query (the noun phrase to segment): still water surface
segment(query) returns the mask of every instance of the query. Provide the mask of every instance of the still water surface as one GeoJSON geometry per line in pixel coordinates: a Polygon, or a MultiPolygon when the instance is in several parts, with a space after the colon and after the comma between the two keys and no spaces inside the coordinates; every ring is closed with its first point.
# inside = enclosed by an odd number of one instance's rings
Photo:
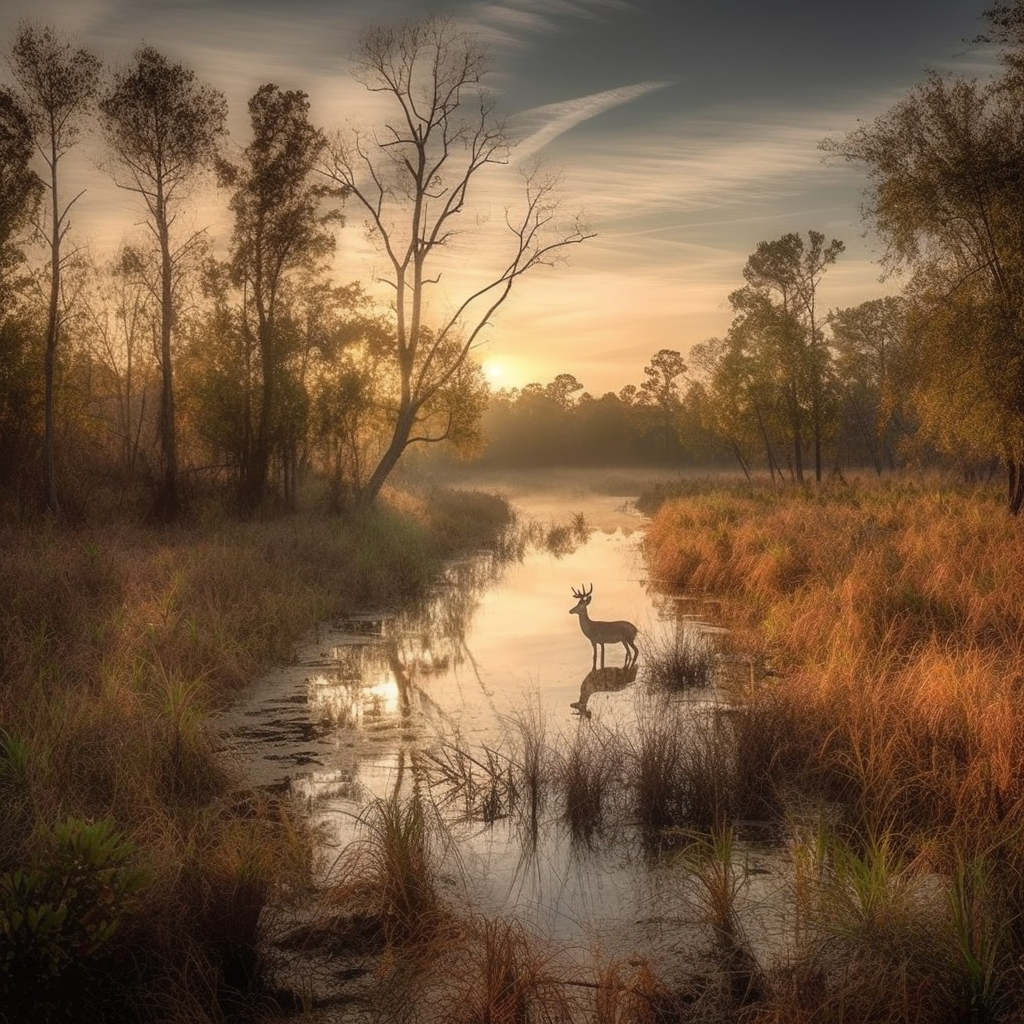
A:
{"type": "MultiPolygon", "coordinates": [[[[355,835],[357,815],[368,799],[411,785],[412,754],[454,740],[464,747],[499,747],[507,741],[509,726],[526,708],[543,725],[549,747],[567,743],[576,730],[616,726],[634,714],[636,696],[644,686],[644,649],[694,622],[681,619],[677,602],[659,595],[646,579],[639,548],[644,519],[624,497],[578,491],[568,498],[542,491],[511,494],[519,514],[548,527],[582,512],[591,533],[572,550],[557,556],[540,544],[528,546],[521,560],[502,561],[487,553],[451,565],[424,607],[395,616],[372,608],[354,619],[323,628],[299,650],[296,664],[273,671],[249,687],[243,700],[216,721],[225,744],[252,785],[287,788],[302,797],[330,845],[340,848],[355,835]],[[592,650],[569,609],[575,604],[571,588],[593,583],[592,618],[632,620],[639,628],[641,656],[636,674],[624,676],[622,645],[608,646],[604,672],[592,673],[592,650]],[[583,700],[589,715],[572,706],[583,700]]],[[[536,932],[586,956],[599,946],[603,955],[675,955],[696,932],[696,916],[671,865],[646,862],[625,837],[609,836],[598,850],[581,851],[556,827],[525,843],[512,820],[485,822],[450,822],[458,853],[461,897],[483,913],[515,913],[536,932]]],[[[750,847],[743,853],[752,877],[770,876],[771,851],[750,847]]],[[[703,691],[692,696],[695,713],[707,713],[716,695],[703,691]]]]}

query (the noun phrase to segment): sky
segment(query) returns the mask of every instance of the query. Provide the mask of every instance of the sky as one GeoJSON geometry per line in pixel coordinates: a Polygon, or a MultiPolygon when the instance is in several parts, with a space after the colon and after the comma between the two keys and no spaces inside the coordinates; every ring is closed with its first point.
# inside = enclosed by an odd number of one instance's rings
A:
{"type": "MultiPolygon", "coordinates": [[[[493,386],[517,386],[571,372],[595,396],[643,380],[643,366],[663,347],[681,351],[729,329],[729,293],[743,284],[742,267],[759,242],[814,229],[845,242],[846,250],[821,286],[821,303],[840,309],[893,291],[899,282],[881,280],[880,247],[860,215],[867,180],[860,168],[826,163],[818,144],[886,111],[931,69],[985,75],[992,56],[966,43],[982,30],[981,14],[992,0],[609,0],[456,0],[444,7],[487,46],[490,59],[489,89],[521,133],[516,157],[537,159],[558,178],[563,211],[582,214],[595,237],[571,249],[566,265],[538,269],[521,279],[489,328],[477,353],[493,386]]],[[[421,17],[428,9],[418,0],[167,0],[33,0],[32,5],[4,4],[0,16],[0,40],[8,53],[21,17],[53,25],[115,66],[126,65],[143,42],[188,65],[228,98],[233,146],[247,142],[246,100],[265,81],[309,93],[313,121],[328,130],[342,128],[368,109],[366,92],[350,78],[349,59],[367,25],[421,17]]],[[[113,249],[141,219],[130,195],[114,188],[99,168],[101,149],[80,146],[75,170],[88,189],[75,208],[73,230],[100,255],[113,249]]],[[[344,280],[367,279],[373,268],[355,217],[339,235],[338,273],[344,280]]],[[[229,229],[216,221],[224,195],[203,207],[211,232],[225,240],[229,229]]],[[[452,277],[449,302],[460,298],[458,275],[452,277]]],[[[467,263],[484,258],[469,250],[467,263]]]]}

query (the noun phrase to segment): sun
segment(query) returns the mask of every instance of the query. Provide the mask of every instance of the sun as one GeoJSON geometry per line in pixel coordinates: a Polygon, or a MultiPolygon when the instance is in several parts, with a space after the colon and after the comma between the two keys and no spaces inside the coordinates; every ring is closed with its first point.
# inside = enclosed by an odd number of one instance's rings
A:
{"type": "Polygon", "coordinates": [[[498,361],[493,359],[488,359],[483,362],[481,367],[483,374],[489,385],[493,388],[498,388],[503,384],[506,374],[504,366],[498,361]]]}

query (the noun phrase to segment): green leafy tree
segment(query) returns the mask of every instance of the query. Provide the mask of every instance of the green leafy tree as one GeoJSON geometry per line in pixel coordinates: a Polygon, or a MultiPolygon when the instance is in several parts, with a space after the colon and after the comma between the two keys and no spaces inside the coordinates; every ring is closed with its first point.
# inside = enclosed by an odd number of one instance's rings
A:
{"type": "Polygon", "coordinates": [[[680,413],[682,408],[681,379],[687,371],[686,363],[678,350],[660,349],[643,369],[645,379],[640,386],[640,392],[657,416],[657,422],[655,432],[657,439],[656,443],[662,456],[679,456],[678,430],[680,413]]]}
{"type": "Polygon", "coordinates": [[[703,396],[700,404],[703,426],[715,436],[735,459],[746,477],[750,477],[757,451],[764,450],[766,464],[774,477],[779,468],[769,427],[769,413],[775,407],[771,396],[772,384],[757,372],[762,369],[747,349],[746,332],[733,328],[725,338],[713,338],[695,346],[691,351],[691,361],[698,375],[695,383],[703,396]]]}
{"type": "Polygon", "coordinates": [[[0,87],[0,317],[9,310],[13,286],[12,275],[24,258],[22,246],[24,233],[35,217],[44,189],[43,183],[32,169],[33,139],[30,121],[14,94],[6,89],[0,87]]]}
{"type": "Polygon", "coordinates": [[[491,275],[480,262],[480,275],[460,298],[449,296],[430,309],[429,296],[441,282],[440,265],[459,237],[472,241],[474,231],[459,235],[460,223],[471,227],[480,208],[473,206],[482,174],[509,160],[510,136],[483,84],[488,67],[484,50],[447,16],[435,15],[422,22],[370,29],[363,38],[355,62],[355,77],[371,92],[389,101],[394,112],[372,134],[354,133],[333,139],[326,171],[365,215],[367,229],[384,257],[393,311],[393,361],[398,373],[388,441],[358,496],[360,505],[372,504],[407,447],[412,443],[437,441],[441,436],[422,429],[423,413],[458,375],[483,330],[523,276],[539,266],[555,263],[567,247],[589,237],[579,222],[561,234],[556,227],[555,181],[532,171],[525,174],[521,207],[505,211],[507,247],[495,260],[498,268],[491,275]]]}
{"type": "Polygon", "coordinates": [[[160,519],[174,520],[181,511],[173,371],[173,338],[175,330],[175,280],[183,264],[194,253],[195,234],[178,243],[173,235],[180,208],[199,172],[214,165],[220,136],[225,132],[226,104],[221,93],[196,79],[195,72],[169,60],[153,48],[145,45],[136,52],[134,64],[116,74],[112,86],[100,103],[103,124],[115,161],[115,183],[140,197],[148,217],[147,223],[159,253],[159,279],[157,290],[160,315],[159,355],[161,376],[160,410],[161,470],[154,511],[160,519]]]}
{"type": "Polygon", "coordinates": [[[886,245],[887,264],[910,273],[907,294],[912,303],[908,321],[914,366],[913,403],[925,435],[943,451],[963,461],[998,456],[1008,469],[1008,508],[1016,515],[1024,506],[1024,218],[1024,93],[1017,68],[1020,52],[1018,40],[1008,54],[1009,70],[1004,77],[990,84],[932,74],[887,112],[827,146],[834,152],[866,169],[870,183],[868,214],[886,245]]]}
{"type": "Polygon", "coordinates": [[[287,300],[288,282],[297,275],[314,273],[322,260],[334,250],[334,237],[328,225],[341,219],[336,210],[322,211],[323,199],[340,193],[317,179],[316,170],[326,144],[323,134],[308,121],[309,99],[302,91],[283,91],[273,84],[264,84],[248,102],[253,136],[238,165],[222,160],[219,167],[221,183],[233,189],[230,205],[234,218],[231,265],[235,283],[243,289],[242,329],[254,338],[256,358],[251,365],[258,382],[258,395],[248,406],[247,445],[242,464],[241,490],[244,507],[254,510],[264,499],[272,451],[276,444],[279,450],[288,429],[282,418],[283,376],[289,353],[281,323],[282,304],[287,300]]]}
{"type": "Polygon", "coordinates": [[[17,97],[26,116],[34,145],[46,168],[45,185],[49,189],[48,222],[45,230],[49,251],[49,293],[45,334],[44,377],[44,502],[49,511],[59,513],[55,442],[55,383],[61,328],[61,281],[65,263],[63,244],[70,227],[69,213],[82,194],[82,190],[67,201],[62,196],[62,160],[79,140],[97,93],[102,65],[98,58],[85,49],[76,47],[49,26],[41,27],[23,23],[18,32],[11,53],[10,64],[17,88],[17,97]]]}
{"type": "Polygon", "coordinates": [[[823,233],[810,230],[805,241],[798,233],[788,233],[776,241],[760,243],[745,265],[746,292],[735,293],[732,305],[753,321],[756,316],[775,340],[791,424],[796,478],[802,482],[805,438],[808,428],[811,436],[816,480],[822,479],[823,442],[827,428],[829,396],[830,355],[823,331],[824,318],[819,313],[817,301],[818,288],[825,270],[834,263],[846,246],[835,238],[826,245],[823,233]]]}
{"type": "Polygon", "coordinates": [[[910,379],[906,347],[907,327],[906,301],[897,296],[888,296],[832,312],[829,316],[838,377],[841,382],[847,416],[866,448],[877,473],[896,467],[896,449],[900,439],[907,434],[908,420],[904,397],[908,390],[910,379]]]}

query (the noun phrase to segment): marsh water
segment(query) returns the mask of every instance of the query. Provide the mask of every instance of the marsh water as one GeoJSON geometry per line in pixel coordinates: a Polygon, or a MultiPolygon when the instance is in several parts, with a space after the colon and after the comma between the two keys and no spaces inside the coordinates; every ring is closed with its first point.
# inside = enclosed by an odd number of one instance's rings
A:
{"type": "MultiPolygon", "coordinates": [[[[527,722],[553,751],[568,744],[579,730],[618,729],[630,720],[645,686],[645,652],[682,629],[715,633],[714,609],[663,594],[647,579],[639,547],[645,520],[624,494],[579,487],[567,491],[506,489],[521,518],[536,524],[532,540],[508,558],[488,551],[450,565],[425,602],[401,612],[369,607],[347,621],[324,625],[298,650],[296,661],[255,681],[241,701],[216,720],[223,746],[249,784],[293,792],[325,836],[325,864],[359,832],[358,816],[370,800],[412,787],[416,757],[439,751],[503,751],[527,722]],[[602,670],[570,609],[576,603],[571,590],[593,584],[592,618],[627,619],[639,627],[641,656],[633,671],[623,671],[624,647],[609,644],[602,670]],[[576,522],[588,527],[554,546],[548,543],[552,529],[576,522]]],[[[598,847],[582,848],[557,827],[544,827],[525,837],[514,816],[462,814],[457,801],[447,807],[447,827],[457,853],[458,899],[483,913],[513,913],[535,933],[584,957],[598,947],[604,955],[679,956],[700,930],[697,913],[671,861],[645,857],[628,838],[611,832],[598,847]]],[[[748,901],[758,902],[771,882],[777,852],[750,842],[742,851],[748,901]]],[[[712,686],[682,696],[698,715],[712,712],[722,696],[712,686]]]]}

